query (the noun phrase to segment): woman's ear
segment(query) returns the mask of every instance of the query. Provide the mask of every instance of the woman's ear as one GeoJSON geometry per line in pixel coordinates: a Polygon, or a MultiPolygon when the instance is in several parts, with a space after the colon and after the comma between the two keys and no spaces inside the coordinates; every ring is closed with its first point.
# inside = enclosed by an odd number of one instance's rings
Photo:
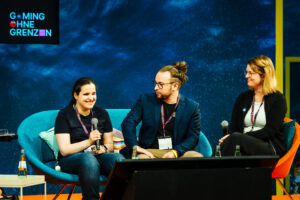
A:
{"type": "Polygon", "coordinates": [[[73,95],[76,100],[78,99],[78,96],[76,92],[74,92],[73,95]]]}

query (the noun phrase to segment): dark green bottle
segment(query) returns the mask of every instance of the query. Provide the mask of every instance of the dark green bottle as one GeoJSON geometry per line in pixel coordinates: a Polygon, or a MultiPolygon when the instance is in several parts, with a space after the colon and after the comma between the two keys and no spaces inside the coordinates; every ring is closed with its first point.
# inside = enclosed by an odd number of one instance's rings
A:
{"type": "Polygon", "coordinates": [[[217,145],[216,148],[215,157],[221,157],[221,154],[220,145],[217,145]]]}
{"type": "Polygon", "coordinates": [[[241,155],[240,149],[240,145],[236,145],[235,152],[234,156],[236,157],[240,157],[241,155]]]}
{"type": "Polygon", "coordinates": [[[132,153],[132,159],[138,159],[137,154],[137,146],[136,145],[132,147],[134,148],[131,150],[133,150],[132,153]]]}

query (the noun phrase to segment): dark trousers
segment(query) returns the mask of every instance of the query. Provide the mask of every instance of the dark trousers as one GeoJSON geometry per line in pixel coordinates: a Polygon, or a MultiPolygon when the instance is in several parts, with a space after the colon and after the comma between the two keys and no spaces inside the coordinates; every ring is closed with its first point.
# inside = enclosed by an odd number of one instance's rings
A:
{"type": "Polygon", "coordinates": [[[230,136],[226,138],[220,146],[221,154],[223,156],[234,156],[236,145],[240,145],[240,150],[242,155],[276,155],[275,149],[274,148],[270,142],[264,141],[262,140],[249,135],[236,132],[231,134],[230,135],[230,136]]]}
{"type": "Polygon", "coordinates": [[[124,158],[121,154],[111,153],[107,153],[99,155],[95,155],[88,153],[77,153],[75,154],[61,158],[59,161],[62,171],[65,172],[79,175],[79,180],[82,191],[83,200],[99,200],[99,190],[100,178],[99,180],[100,172],[101,168],[101,174],[108,176],[116,160],[121,160],[124,158]]]}

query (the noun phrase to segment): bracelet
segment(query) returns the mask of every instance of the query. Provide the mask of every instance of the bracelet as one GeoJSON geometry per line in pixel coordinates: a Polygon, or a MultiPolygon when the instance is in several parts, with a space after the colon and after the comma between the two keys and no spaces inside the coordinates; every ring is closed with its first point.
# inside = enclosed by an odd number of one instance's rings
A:
{"type": "Polygon", "coordinates": [[[175,158],[178,158],[178,154],[176,150],[172,150],[173,154],[174,152],[175,158]]]}
{"type": "Polygon", "coordinates": [[[108,148],[104,145],[103,146],[105,149],[105,153],[109,152],[108,151],[108,148]]]}

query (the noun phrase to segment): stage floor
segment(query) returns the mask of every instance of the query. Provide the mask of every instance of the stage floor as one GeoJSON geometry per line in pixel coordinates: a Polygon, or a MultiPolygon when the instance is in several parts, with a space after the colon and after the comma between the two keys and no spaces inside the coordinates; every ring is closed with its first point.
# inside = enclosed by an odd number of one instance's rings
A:
{"type": "MultiPolygon", "coordinates": [[[[23,195],[23,200],[44,200],[44,196],[42,195],[29,195],[31,196],[26,195],[24,197],[23,195]]],[[[285,195],[281,196],[272,196],[272,200],[288,200],[290,199],[286,196],[285,195]]],[[[74,193],[71,198],[71,200],[81,200],[82,196],[81,193],[74,193]]],[[[56,200],[66,200],[68,196],[68,194],[61,194],[59,198],[56,200]]],[[[47,196],[47,200],[52,200],[55,195],[50,194],[48,195],[47,196]]],[[[293,199],[296,200],[300,200],[300,195],[292,195],[293,199]]],[[[100,194],[101,196],[101,193],[100,194]]]]}
{"type": "MultiPolygon", "coordinates": [[[[44,195],[24,195],[23,198],[23,200],[44,200],[44,195]]],[[[81,193],[73,193],[70,200],[81,200],[82,198],[82,197],[81,193]]],[[[68,198],[68,194],[61,194],[57,200],[66,200],[68,198]]],[[[53,194],[48,194],[47,196],[47,200],[51,200],[53,199],[55,195],[53,194]]],[[[100,195],[101,197],[101,192],[100,195]]]]}

